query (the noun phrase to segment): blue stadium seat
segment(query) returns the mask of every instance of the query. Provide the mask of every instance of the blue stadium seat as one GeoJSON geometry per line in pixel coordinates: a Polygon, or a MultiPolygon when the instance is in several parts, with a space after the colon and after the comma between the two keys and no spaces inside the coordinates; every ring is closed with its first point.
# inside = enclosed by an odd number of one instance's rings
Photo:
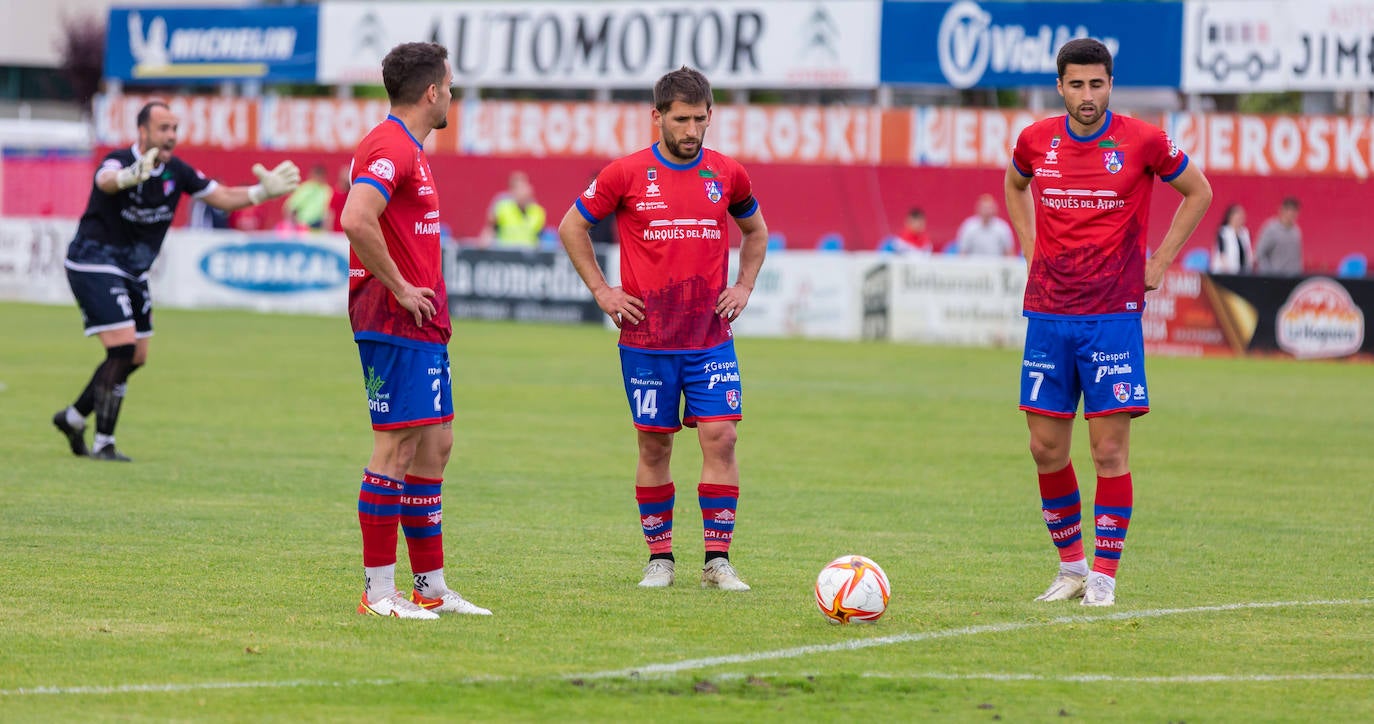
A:
{"type": "Polygon", "coordinates": [[[885,253],[896,253],[899,249],[897,237],[889,235],[882,240],[877,248],[877,251],[885,253]]]}
{"type": "Polygon", "coordinates": [[[949,255],[956,255],[960,253],[957,239],[951,241],[944,246],[942,253],[949,255]]]}
{"type": "Polygon", "coordinates": [[[1206,249],[1191,249],[1185,256],[1182,263],[1183,269],[1198,272],[1204,272],[1208,271],[1210,260],[1210,252],[1206,249]]]}
{"type": "Polygon", "coordinates": [[[1341,278],[1362,278],[1367,275],[1368,267],[1368,261],[1366,256],[1361,253],[1352,253],[1341,259],[1338,265],[1336,275],[1341,278]]]}
{"type": "Polygon", "coordinates": [[[767,250],[771,251],[782,250],[786,248],[786,237],[780,232],[770,232],[768,237],[767,246],[767,250]]]}
{"type": "Polygon", "coordinates": [[[820,237],[817,246],[817,250],[824,251],[844,251],[844,239],[839,233],[829,233],[820,237]]]}

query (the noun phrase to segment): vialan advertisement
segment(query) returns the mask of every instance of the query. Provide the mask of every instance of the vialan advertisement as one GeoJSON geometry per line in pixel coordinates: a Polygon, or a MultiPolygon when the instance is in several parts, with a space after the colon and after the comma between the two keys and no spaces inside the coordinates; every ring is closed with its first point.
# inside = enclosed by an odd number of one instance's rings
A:
{"type": "Polygon", "coordinates": [[[615,0],[604,2],[359,2],[344,0],[320,4],[319,83],[380,83],[380,60],[396,43],[433,40],[448,47],[456,86],[539,87],[592,87],[649,89],[662,74],[685,65],[704,71],[715,87],[866,88],[877,86],[880,3],[876,0],[765,0],[638,3],[615,0]]]}

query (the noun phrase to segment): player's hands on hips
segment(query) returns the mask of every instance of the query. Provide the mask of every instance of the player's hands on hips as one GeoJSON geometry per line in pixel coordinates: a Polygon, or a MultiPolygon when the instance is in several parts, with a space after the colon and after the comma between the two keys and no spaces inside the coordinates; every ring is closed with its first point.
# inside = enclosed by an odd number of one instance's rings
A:
{"type": "Polygon", "coordinates": [[[752,290],[737,284],[737,285],[726,288],[719,296],[716,309],[716,313],[728,322],[733,322],[738,318],[748,303],[752,290]]]}
{"type": "Polygon", "coordinates": [[[1164,261],[1158,254],[1147,260],[1145,272],[1145,291],[1152,291],[1158,289],[1162,283],[1164,274],[1167,270],[1169,262],[1164,261]]]}
{"type": "Polygon", "coordinates": [[[432,289],[407,285],[393,294],[398,303],[412,315],[417,326],[421,326],[436,315],[436,310],[434,301],[435,293],[432,289]]]}
{"type": "Polygon", "coordinates": [[[250,198],[256,205],[267,199],[279,197],[293,191],[299,186],[301,179],[299,168],[292,162],[288,160],[282,162],[269,171],[260,163],[254,165],[251,170],[259,180],[258,184],[250,188],[249,192],[250,198]]]}
{"type": "Polygon", "coordinates": [[[618,329],[627,321],[637,325],[644,317],[644,305],[643,301],[624,292],[623,288],[606,286],[595,292],[594,297],[598,305],[611,319],[618,329]]]}
{"type": "Polygon", "coordinates": [[[142,183],[150,178],[153,170],[157,163],[157,157],[160,149],[155,146],[147,150],[130,165],[119,170],[116,177],[117,185],[120,189],[126,189],[142,183]]]}

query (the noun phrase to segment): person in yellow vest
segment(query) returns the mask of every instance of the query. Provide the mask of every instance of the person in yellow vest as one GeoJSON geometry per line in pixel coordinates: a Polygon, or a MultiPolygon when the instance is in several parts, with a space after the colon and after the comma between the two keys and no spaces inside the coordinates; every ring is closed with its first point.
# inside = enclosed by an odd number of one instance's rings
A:
{"type": "Polygon", "coordinates": [[[546,220],[545,210],[535,199],[533,187],[527,175],[521,171],[515,171],[510,175],[508,189],[493,199],[480,239],[487,246],[498,246],[534,248],[538,246],[540,234],[544,228],[546,220]]]}

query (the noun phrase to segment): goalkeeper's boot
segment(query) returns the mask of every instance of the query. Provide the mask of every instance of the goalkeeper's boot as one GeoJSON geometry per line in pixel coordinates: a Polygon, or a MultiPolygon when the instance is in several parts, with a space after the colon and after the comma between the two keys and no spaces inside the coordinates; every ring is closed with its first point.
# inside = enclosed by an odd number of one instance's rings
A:
{"type": "Polygon", "coordinates": [[[131,458],[119,452],[113,444],[109,444],[94,451],[89,456],[95,460],[122,462],[132,462],[131,458]]]}
{"type": "Polygon", "coordinates": [[[77,456],[86,457],[89,453],[84,437],[84,426],[79,428],[68,423],[67,416],[67,411],[65,408],[56,412],[52,419],[53,424],[67,439],[72,453],[77,456]]]}

